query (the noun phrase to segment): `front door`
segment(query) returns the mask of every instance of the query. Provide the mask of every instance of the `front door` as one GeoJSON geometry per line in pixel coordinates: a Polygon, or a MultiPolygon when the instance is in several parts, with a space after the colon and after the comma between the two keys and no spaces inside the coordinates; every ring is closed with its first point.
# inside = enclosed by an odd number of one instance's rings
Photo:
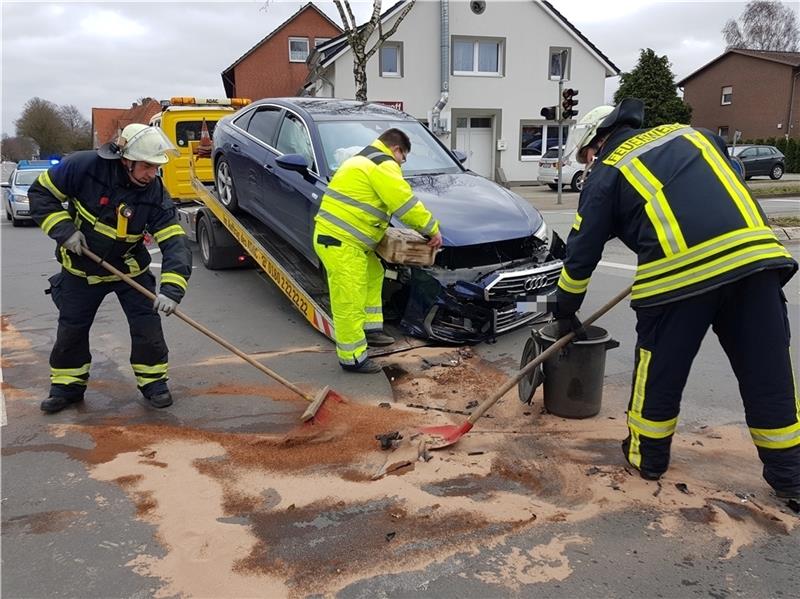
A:
{"type": "Polygon", "coordinates": [[[492,117],[463,117],[457,119],[457,125],[456,148],[467,154],[467,159],[464,163],[465,167],[489,179],[493,179],[493,136],[492,117]]]}

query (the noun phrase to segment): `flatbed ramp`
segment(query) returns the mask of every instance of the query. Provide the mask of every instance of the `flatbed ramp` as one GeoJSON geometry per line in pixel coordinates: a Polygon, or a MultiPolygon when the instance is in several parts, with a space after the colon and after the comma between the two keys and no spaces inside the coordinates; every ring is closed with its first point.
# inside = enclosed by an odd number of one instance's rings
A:
{"type": "MultiPolygon", "coordinates": [[[[212,189],[193,176],[192,183],[200,202],[195,211],[205,207],[234,238],[245,252],[252,258],[262,274],[270,278],[312,326],[333,342],[335,335],[327,285],[319,270],[289,244],[259,220],[242,212],[232,213],[217,198],[212,189]]],[[[386,327],[397,340],[393,345],[381,348],[370,348],[370,356],[386,355],[431,344],[427,341],[403,335],[399,329],[386,327]]],[[[182,208],[183,212],[180,219],[185,227],[197,218],[197,214],[187,215],[190,209],[182,208]]]]}

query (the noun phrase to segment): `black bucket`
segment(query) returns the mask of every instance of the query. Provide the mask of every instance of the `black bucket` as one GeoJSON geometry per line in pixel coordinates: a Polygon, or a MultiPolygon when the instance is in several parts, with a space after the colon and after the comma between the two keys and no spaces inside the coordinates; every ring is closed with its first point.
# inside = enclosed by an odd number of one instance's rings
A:
{"type": "MultiPolygon", "coordinates": [[[[544,405],[547,411],[558,416],[578,419],[591,417],[598,414],[601,407],[606,351],[618,347],[619,342],[611,338],[605,329],[595,326],[587,326],[586,331],[586,340],[574,341],[546,360],[543,365],[544,385],[543,391],[544,405]]],[[[552,323],[531,332],[540,353],[549,347],[558,339],[556,325],[552,323]]]]}

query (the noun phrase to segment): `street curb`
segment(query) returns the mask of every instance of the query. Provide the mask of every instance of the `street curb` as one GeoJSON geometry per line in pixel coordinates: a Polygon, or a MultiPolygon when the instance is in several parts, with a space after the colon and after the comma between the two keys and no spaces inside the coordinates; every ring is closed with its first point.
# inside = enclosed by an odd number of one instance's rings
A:
{"type": "Polygon", "coordinates": [[[772,227],[772,229],[778,238],[778,239],[791,240],[800,240],[800,227],[772,227]]]}

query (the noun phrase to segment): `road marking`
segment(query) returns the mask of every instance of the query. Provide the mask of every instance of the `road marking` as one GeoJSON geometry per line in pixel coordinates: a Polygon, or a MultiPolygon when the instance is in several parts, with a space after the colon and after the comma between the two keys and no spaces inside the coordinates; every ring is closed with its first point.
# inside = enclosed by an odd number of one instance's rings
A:
{"type": "Polygon", "coordinates": [[[761,203],[772,202],[796,203],[800,203],[800,199],[763,199],[759,201],[763,202],[761,203]]]}
{"type": "Polygon", "coordinates": [[[603,261],[599,261],[598,265],[607,267],[612,268],[616,268],[631,271],[636,271],[638,266],[633,265],[603,261]]]}

